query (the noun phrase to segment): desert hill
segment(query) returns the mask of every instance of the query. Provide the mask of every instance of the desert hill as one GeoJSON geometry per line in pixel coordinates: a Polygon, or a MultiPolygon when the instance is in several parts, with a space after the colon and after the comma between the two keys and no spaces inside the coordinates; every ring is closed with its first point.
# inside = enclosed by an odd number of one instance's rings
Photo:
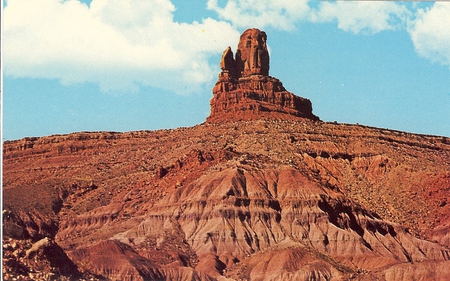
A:
{"type": "Polygon", "coordinates": [[[286,91],[279,80],[269,76],[269,59],[265,43],[267,36],[259,30],[251,29],[242,34],[235,57],[229,47],[224,53],[221,63],[222,72],[213,90],[210,115],[205,123],[192,127],[166,130],[119,133],[109,132],[87,132],[8,141],[3,145],[3,279],[56,280],[330,280],[448,280],[450,276],[450,203],[450,140],[445,137],[421,135],[364,126],[323,122],[313,114],[311,102],[286,91]]]}

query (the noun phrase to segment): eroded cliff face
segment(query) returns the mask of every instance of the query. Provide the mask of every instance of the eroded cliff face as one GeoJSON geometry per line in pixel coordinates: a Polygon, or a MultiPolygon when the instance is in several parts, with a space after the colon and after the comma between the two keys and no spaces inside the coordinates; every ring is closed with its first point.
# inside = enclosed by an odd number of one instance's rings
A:
{"type": "Polygon", "coordinates": [[[450,212],[448,204],[450,145],[448,138],[418,135],[360,126],[324,123],[306,119],[302,121],[284,120],[258,120],[210,124],[165,131],[118,133],[84,133],[7,142],[4,147],[4,227],[6,264],[23,265],[8,268],[10,276],[22,276],[36,270],[36,257],[46,261],[45,256],[33,255],[33,262],[25,257],[27,248],[48,236],[58,244],[77,267],[78,276],[99,277],[141,280],[158,278],[188,280],[315,280],[359,280],[407,280],[412,277],[424,280],[445,280],[449,275],[449,247],[446,229],[450,212]],[[48,231],[47,225],[56,225],[56,231],[48,231]],[[103,254],[115,261],[106,264],[103,254]]]}
{"type": "MultiPolygon", "coordinates": [[[[333,259],[335,264],[325,264],[320,257],[309,257],[309,266],[294,266],[301,261],[285,261],[287,268],[274,267],[270,269],[259,263],[251,269],[249,278],[253,275],[262,277],[277,276],[280,272],[293,273],[292,277],[309,276],[336,277],[345,279],[359,269],[375,271],[401,263],[414,263],[428,261],[446,261],[450,256],[450,252],[446,247],[416,238],[402,226],[382,220],[378,214],[366,210],[345,197],[340,192],[319,185],[314,179],[310,179],[297,170],[289,166],[266,170],[241,166],[211,173],[202,177],[190,184],[179,188],[154,206],[151,212],[152,216],[147,217],[134,228],[118,234],[113,237],[125,243],[131,240],[143,253],[147,247],[145,240],[155,235],[154,239],[158,239],[161,229],[171,232],[181,230],[187,244],[193,249],[197,256],[200,264],[206,260],[216,259],[221,267],[196,267],[216,278],[224,273],[221,269],[232,268],[255,253],[279,252],[287,254],[286,259],[294,259],[290,254],[296,255],[297,251],[316,254],[321,253],[333,259]]],[[[239,278],[228,273],[224,276],[239,278]]],[[[279,276],[281,281],[286,278],[279,276]]]]}

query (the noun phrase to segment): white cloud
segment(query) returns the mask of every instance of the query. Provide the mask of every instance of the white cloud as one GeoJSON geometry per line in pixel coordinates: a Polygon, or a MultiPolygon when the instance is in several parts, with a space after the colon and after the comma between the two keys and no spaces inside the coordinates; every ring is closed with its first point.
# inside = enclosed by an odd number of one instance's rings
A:
{"type": "Polygon", "coordinates": [[[429,9],[419,11],[416,20],[412,22],[410,27],[409,32],[417,53],[422,56],[434,62],[438,62],[450,66],[450,3],[436,3],[429,9]]]}
{"type": "Polygon", "coordinates": [[[297,23],[303,20],[309,20],[313,22],[337,22],[338,28],[355,33],[365,32],[370,33],[376,33],[384,30],[395,29],[404,26],[411,13],[405,6],[393,2],[375,1],[347,1],[321,2],[316,9],[312,8],[308,5],[309,0],[285,0],[279,1],[257,0],[227,0],[221,5],[215,0],[208,0],[207,5],[208,9],[217,12],[220,18],[229,21],[235,26],[241,28],[254,27],[264,28],[269,26],[280,30],[290,30],[294,29],[297,23]]]}
{"type": "Polygon", "coordinates": [[[276,1],[258,0],[228,0],[225,5],[219,5],[217,0],[208,0],[207,5],[208,9],[217,12],[220,18],[231,22],[234,26],[242,28],[256,27],[262,29],[269,26],[281,30],[291,30],[295,28],[295,23],[308,17],[309,7],[306,0],[280,0],[276,1]]]}
{"type": "Polygon", "coordinates": [[[51,78],[59,79],[65,84],[89,82],[98,83],[103,91],[128,91],[140,85],[148,85],[165,89],[180,93],[187,93],[199,90],[203,84],[211,81],[216,75],[216,66],[209,66],[208,59],[213,55],[220,54],[230,42],[230,38],[238,38],[239,34],[230,24],[207,18],[201,22],[179,23],[172,21],[175,8],[169,0],[123,1],[93,0],[89,7],[75,0],[70,1],[54,0],[9,0],[4,10],[4,74],[16,77],[51,78]]]}
{"type": "Polygon", "coordinates": [[[318,10],[313,11],[311,14],[311,22],[330,22],[337,21],[338,26],[341,30],[352,32],[356,34],[361,32],[372,33],[377,33],[384,30],[392,30],[403,26],[410,15],[410,11],[405,6],[397,4],[393,2],[383,1],[339,1],[335,2],[326,2],[320,3],[318,10]]]}

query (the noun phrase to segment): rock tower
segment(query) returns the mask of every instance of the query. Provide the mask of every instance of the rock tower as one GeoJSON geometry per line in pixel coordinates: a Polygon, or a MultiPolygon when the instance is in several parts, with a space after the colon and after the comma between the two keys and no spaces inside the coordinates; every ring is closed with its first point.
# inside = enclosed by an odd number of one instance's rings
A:
{"type": "Polygon", "coordinates": [[[248,29],[241,35],[235,58],[230,46],[224,51],[220,62],[220,66],[222,70],[216,83],[213,89],[213,97],[210,102],[211,106],[211,113],[207,120],[209,122],[220,122],[228,120],[244,120],[264,118],[290,119],[303,118],[314,120],[320,119],[312,113],[312,104],[308,99],[297,96],[290,92],[286,91],[281,81],[273,77],[269,76],[269,54],[266,43],[267,39],[266,33],[255,28],[248,29]]]}

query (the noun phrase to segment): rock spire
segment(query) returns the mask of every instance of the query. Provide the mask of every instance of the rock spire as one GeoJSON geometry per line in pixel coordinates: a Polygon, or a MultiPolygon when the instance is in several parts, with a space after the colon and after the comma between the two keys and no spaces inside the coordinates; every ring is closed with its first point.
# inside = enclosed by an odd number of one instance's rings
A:
{"type": "Polygon", "coordinates": [[[267,39],[266,33],[255,28],[245,30],[245,32],[240,36],[235,58],[230,46],[224,51],[220,63],[221,72],[213,90],[213,97],[210,102],[211,106],[211,113],[207,120],[209,122],[220,122],[230,120],[244,120],[264,118],[290,119],[303,118],[318,120],[320,119],[312,113],[312,105],[310,100],[295,95],[287,91],[283,86],[281,81],[273,77],[269,76],[269,54],[266,43],[267,39]]]}

